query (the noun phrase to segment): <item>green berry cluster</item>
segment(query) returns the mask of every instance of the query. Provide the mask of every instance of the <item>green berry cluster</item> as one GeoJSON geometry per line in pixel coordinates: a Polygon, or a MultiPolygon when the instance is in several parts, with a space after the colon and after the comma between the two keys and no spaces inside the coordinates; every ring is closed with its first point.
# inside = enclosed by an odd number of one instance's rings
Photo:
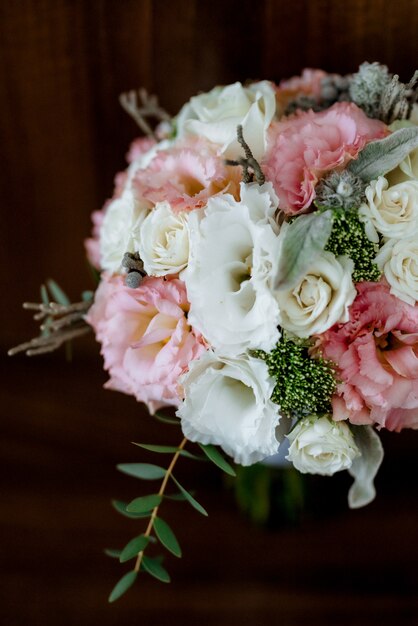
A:
{"type": "Polygon", "coordinates": [[[333,228],[329,239],[325,249],[331,252],[336,256],[345,255],[349,256],[354,262],[353,282],[368,281],[377,282],[380,278],[381,272],[374,261],[379,249],[378,245],[370,241],[365,233],[364,226],[355,212],[337,211],[334,211],[334,219],[333,228]]]}
{"type": "Polygon", "coordinates": [[[337,382],[335,376],[334,366],[331,362],[320,357],[314,358],[309,355],[308,348],[304,342],[294,341],[284,334],[270,354],[262,351],[256,351],[255,356],[266,361],[270,375],[277,381],[271,399],[271,400],[279,405],[283,413],[291,417],[301,418],[306,415],[327,413],[331,411],[331,397],[335,391],[337,382]]]}

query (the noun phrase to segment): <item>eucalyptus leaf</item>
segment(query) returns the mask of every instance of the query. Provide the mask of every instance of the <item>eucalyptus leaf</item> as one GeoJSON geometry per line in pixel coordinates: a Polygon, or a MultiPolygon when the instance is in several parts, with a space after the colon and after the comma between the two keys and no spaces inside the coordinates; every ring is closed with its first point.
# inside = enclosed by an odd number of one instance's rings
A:
{"type": "Polygon", "coordinates": [[[383,459],[384,453],[380,438],[371,426],[352,426],[355,442],[360,451],[361,455],[355,459],[348,471],[355,480],[348,493],[348,500],[350,508],[359,508],[368,504],[374,499],[375,495],[374,479],[383,459]]]}
{"type": "Polygon", "coordinates": [[[126,464],[121,464],[117,465],[117,469],[122,472],[130,476],[138,478],[145,480],[153,480],[160,479],[164,477],[166,473],[165,469],[153,464],[143,463],[128,463],[126,464]]]}
{"type": "Polygon", "coordinates": [[[120,550],[116,549],[105,549],[104,552],[106,555],[107,556],[111,558],[115,558],[119,559],[121,552],[120,550]]]}
{"type": "Polygon", "coordinates": [[[152,495],[139,497],[133,500],[128,504],[126,508],[128,512],[139,513],[143,513],[150,512],[157,506],[161,503],[162,499],[161,495],[154,494],[152,495]]]}
{"type": "MultiPolygon", "coordinates": [[[[179,451],[178,447],[172,446],[168,446],[149,444],[144,444],[133,442],[132,443],[136,446],[149,451],[164,454],[174,454],[179,451]]],[[[180,456],[191,459],[200,461],[204,459],[204,457],[198,456],[191,453],[186,450],[180,450],[180,456]]]]}
{"type": "Polygon", "coordinates": [[[164,583],[168,583],[171,581],[170,577],[168,573],[158,560],[149,557],[143,556],[141,564],[144,570],[148,572],[152,576],[164,583]]]}
{"type": "Polygon", "coordinates": [[[217,448],[215,446],[211,445],[198,444],[205,454],[209,460],[221,469],[226,473],[232,476],[236,476],[236,473],[232,467],[224,458],[217,448]]]}
{"type": "Polygon", "coordinates": [[[317,212],[297,217],[286,229],[279,259],[274,288],[278,290],[285,290],[290,289],[296,285],[298,280],[305,275],[316,258],[324,249],[331,233],[333,222],[333,212],[329,210],[324,212],[317,212]]]}
{"type": "Polygon", "coordinates": [[[112,505],[117,512],[126,517],[130,519],[140,519],[148,517],[148,512],[146,513],[134,513],[126,511],[127,503],[119,500],[112,500],[112,505]]]}
{"type": "Polygon", "coordinates": [[[69,298],[57,283],[52,279],[48,279],[46,282],[49,290],[56,302],[60,304],[68,307],[71,303],[69,298]]]}
{"type": "Polygon", "coordinates": [[[180,420],[178,418],[174,418],[168,417],[157,412],[156,411],[153,415],[154,418],[163,423],[167,424],[178,425],[180,424],[180,420]]]}
{"type": "Polygon", "coordinates": [[[180,546],[177,539],[169,525],[162,519],[157,516],[154,521],[154,529],[158,539],[164,547],[177,557],[182,557],[182,552],[180,546]]]}
{"type": "Polygon", "coordinates": [[[185,500],[189,502],[193,508],[194,508],[204,516],[208,516],[207,512],[199,502],[183,487],[182,486],[175,478],[171,473],[171,477],[174,482],[177,486],[185,498],[185,500]]]}
{"type": "Polygon", "coordinates": [[[186,501],[187,499],[183,493],[178,493],[176,494],[171,494],[169,495],[165,494],[164,498],[174,501],[186,501]]]}
{"type": "Polygon", "coordinates": [[[121,597],[134,583],[137,577],[137,572],[132,570],[123,576],[117,583],[109,596],[108,601],[111,603],[115,601],[121,597]]]}
{"type": "Polygon", "coordinates": [[[351,162],[348,167],[352,174],[358,176],[366,182],[376,179],[397,167],[408,155],[413,150],[418,147],[418,126],[401,128],[385,138],[371,142],[365,146],[356,159],[351,162]]]}
{"type": "Polygon", "coordinates": [[[128,543],[123,549],[120,553],[119,558],[120,562],[123,563],[138,555],[138,553],[143,551],[149,542],[149,537],[142,534],[129,541],[128,543]]]}

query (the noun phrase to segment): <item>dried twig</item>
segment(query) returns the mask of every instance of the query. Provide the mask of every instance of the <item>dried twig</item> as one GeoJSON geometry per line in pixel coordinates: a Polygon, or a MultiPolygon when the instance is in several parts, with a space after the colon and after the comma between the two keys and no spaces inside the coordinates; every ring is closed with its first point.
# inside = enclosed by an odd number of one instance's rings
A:
{"type": "Polygon", "coordinates": [[[246,142],[243,136],[243,130],[242,125],[237,125],[237,140],[244,150],[245,156],[235,160],[226,159],[226,165],[241,166],[243,169],[243,182],[247,184],[248,183],[253,182],[254,177],[259,185],[264,184],[265,178],[260,165],[253,155],[249,146],[246,142]]]}
{"type": "Polygon", "coordinates": [[[119,102],[126,112],[133,118],[144,133],[151,137],[155,137],[155,132],[148,122],[146,118],[153,118],[159,121],[164,121],[169,122],[172,118],[163,108],[159,106],[157,96],[153,95],[149,95],[145,88],[122,93],[119,97],[119,102]]]}

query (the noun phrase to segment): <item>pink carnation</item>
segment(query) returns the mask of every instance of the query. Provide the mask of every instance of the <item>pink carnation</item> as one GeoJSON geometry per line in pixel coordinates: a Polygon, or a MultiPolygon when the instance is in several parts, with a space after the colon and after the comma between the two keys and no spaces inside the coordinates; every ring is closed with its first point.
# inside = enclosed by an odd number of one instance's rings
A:
{"type": "Polygon", "coordinates": [[[268,149],[262,166],[267,177],[273,184],[280,200],[280,209],[289,214],[295,214],[307,210],[315,198],[315,186],[319,179],[331,170],[344,168],[350,160],[356,158],[360,150],[371,140],[383,137],[387,132],[386,126],[378,120],[370,119],[354,103],[340,102],[317,114],[312,111],[300,112],[281,121],[272,124],[268,132],[268,149]]]}
{"type": "Polygon", "coordinates": [[[93,222],[92,237],[88,238],[84,242],[87,258],[90,264],[96,269],[100,270],[100,230],[103,222],[104,216],[104,209],[99,211],[94,211],[91,216],[92,222],[93,222]]]}
{"type": "Polygon", "coordinates": [[[328,74],[322,70],[306,68],[303,71],[301,76],[295,76],[280,82],[277,88],[276,95],[277,103],[281,110],[285,110],[289,102],[303,96],[313,97],[319,101],[321,90],[321,82],[328,74]]]}
{"type": "Polygon", "coordinates": [[[129,148],[129,150],[126,156],[126,159],[129,164],[137,160],[151,150],[155,146],[156,142],[155,138],[149,137],[139,137],[132,142],[129,148]]]}
{"type": "Polygon", "coordinates": [[[364,282],[357,285],[358,296],[350,308],[350,320],[345,324],[335,326],[320,337],[320,343],[324,356],[338,364],[338,374],[343,383],[338,386],[338,393],[333,400],[334,420],[348,419],[355,424],[375,423],[390,430],[400,431],[403,427],[418,429],[418,305],[410,306],[389,293],[389,285],[381,283],[368,283],[364,282]]]}
{"type": "Polygon", "coordinates": [[[163,200],[168,201],[174,212],[187,211],[203,207],[207,204],[209,197],[223,193],[229,192],[238,199],[240,174],[239,168],[224,165],[224,159],[220,159],[204,140],[189,138],[177,146],[158,153],[147,168],[138,170],[134,179],[133,184],[138,196],[150,201],[154,204],[163,200]]]}
{"type": "Polygon", "coordinates": [[[190,361],[198,357],[205,349],[202,339],[194,333],[187,321],[186,313],[189,307],[184,283],[178,279],[168,279],[147,277],[136,290],[125,286],[123,276],[111,276],[105,274],[96,292],[95,301],[88,314],[87,320],[94,328],[97,340],[102,344],[101,352],[104,357],[105,367],[111,376],[105,387],[134,395],[138,401],[146,403],[152,412],[165,405],[179,406],[178,377],[187,370],[190,361]]]}

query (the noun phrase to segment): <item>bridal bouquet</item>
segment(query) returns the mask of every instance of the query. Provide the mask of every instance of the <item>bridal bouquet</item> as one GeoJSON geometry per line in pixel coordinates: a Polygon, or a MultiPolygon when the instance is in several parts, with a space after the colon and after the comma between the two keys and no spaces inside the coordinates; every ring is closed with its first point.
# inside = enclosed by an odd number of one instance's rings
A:
{"type": "Polygon", "coordinates": [[[134,567],[118,582],[109,599],[116,600],[143,570],[165,582],[170,579],[159,557],[148,557],[148,550],[156,540],[177,556],[181,554],[175,534],[160,516],[160,506],[170,498],[183,499],[205,515],[204,509],[172,474],[180,457],[195,457],[184,446],[195,441],[204,455],[230,474],[235,472],[219,449],[239,465],[250,465],[277,454],[279,447],[288,446],[287,458],[299,472],[329,475],[347,469],[355,480],[348,494],[350,508],[364,506],[374,498],[373,480],[384,455],[377,431],[418,427],[418,71],[406,85],[379,63],[365,63],[353,74],[345,77],[311,69],[276,85],[268,81],[219,87],[191,98],[173,120],[144,92],[124,94],[121,102],[148,135],[131,144],[126,171],[117,175],[114,194],[101,211],[93,213],[93,236],[85,242],[89,261],[101,274],[94,297],[87,294],[81,303],[70,305],[54,282],[43,293],[43,304],[31,306],[43,322],[43,336],[18,348],[34,353],[46,351],[85,331],[87,324],[94,329],[110,377],[105,387],[132,395],[160,420],[178,422],[183,437],[178,447],[138,443],[144,449],[172,456],[167,468],[147,463],[123,464],[118,469],[141,479],[162,481],[160,487],[127,503],[114,503],[122,514],[148,520],[143,533],[131,540],[122,551],[110,551],[123,562],[136,558],[134,567]],[[175,418],[160,413],[163,407],[175,407],[175,418]],[[148,120],[152,114],[160,121],[154,130],[148,120]]]}

